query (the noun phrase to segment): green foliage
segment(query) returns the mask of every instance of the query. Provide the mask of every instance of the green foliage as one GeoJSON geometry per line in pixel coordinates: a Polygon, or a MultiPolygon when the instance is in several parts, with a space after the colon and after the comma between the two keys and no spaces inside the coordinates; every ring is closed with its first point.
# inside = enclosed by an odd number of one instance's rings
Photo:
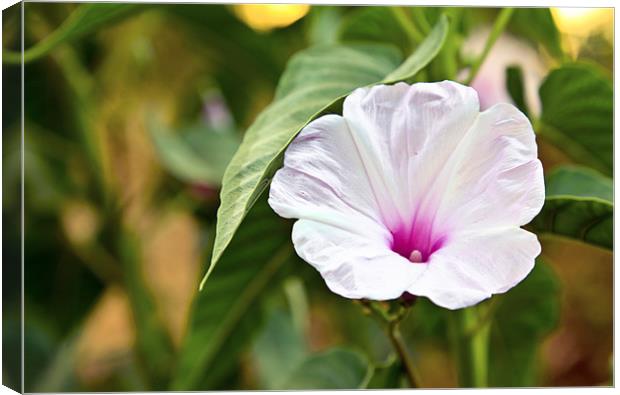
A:
{"type": "Polygon", "coordinates": [[[398,68],[398,55],[385,46],[330,46],[310,48],[296,55],[290,62],[279,83],[274,102],[260,115],[248,130],[239,149],[233,158],[224,176],[214,249],[208,276],[233,238],[235,232],[255,201],[268,186],[270,176],[280,164],[283,152],[295,136],[306,124],[338,103],[343,97],[356,88],[383,81],[394,82],[398,79],[410,78],[430,61],[442,44],[447,23],[442,19],[431,34],[414,54],[398,68]]]}
{"type": "MultiPolygon", "coordinates": [[[[80,5],[65,21],[64,23],[43,40],[32,47],[25,50],[23,54],[23,59],[25,63],[38,59],[44,56],[61,44],[70,42],[99,29],[107,24],[119,21],[135,12],[147,8],[143,5],[133,4],[92,3],[80,5]]],[[[13,52],[5,51],[3,54],[3,62],[8,63],[20,63],[22,58],[22,54],[13,52]]]]}
{"type": "Polygon", "coordinates": [[[543,136],[562,148],[567,153],[580,163],[594,167],[608,175],[612,175],[613,167],[613,90],[610,82],[598,69],[591,65],[579,63],[573,63],[564,65],[552,71],[546,78],[542,84],[539,91],[542,104],[541,122],[537,130],[543,136]]]}
{"type": "Polygon", "coordinates": [[[162,164],[169,172],[181,180],[191,183],[200,183],[212,186],[219,186],[226,168],[239,144],[239,140],[233,131],[218,131],[209,129],[201,122],[186,128],[175,134],[168,130],[162,125],[151,125],[150,132],[162,164]]]}
{"type": "Polygon", "coordinates": [[[506,88],[515,104],[526,116],[530,116],[529,110],[526,102],[525,95],[525,89],[523,79],[523,73],[521,67],[517,66],[511,66],[506,69],[506,88]]]}
{"type": "Polygon", "coordinates": [[[173,347],[171,339],[163,324],[163,320],[159,313],[152,294],[145,281],[139,240],[135,234],[128,230],[123,230],[119,242],[124,275],[123,282],[126,289],[136,325],[137,357],[145,377],[149,380],[148,385],[150,389],[165,390],[170,377],[173,360],[173,347]]]}
{"type": "Polygon", "coordinates": [[[547,196],[557,196],[564,195],[603,199],[611,203],[613,202],[613,180],[589,168],[581,166],[566,165],[557,168],[550,173],[546,178],[546,192],[547,196]]]}
{"type": "Polygon", "coordinates": [[[401,362],[394,356],[384,364],[375,366],[373,373],[366,387],[368,389],[382,389],[403,388],[403,368],[401,362]]]}
{"type": "Polygon", "coordinates": [[[311,353],[308,349],[305,339],[305,334],[301,328],[295,326],[292,315],[276,309],[271,314],[262,332],[258,337],[253,349],[254,358],[257,363],[258,373],[263,387],[270,390],[313,389],[357,389],[365,386],[371,373],[371,366],[366,358],[357,352],[342,348],[335,348],[319,353],[311,353]]]}
{"type": "Polygon", "coordinates": [[[290,228],[286,222],[275,216],[263,198],[245,221],[245,225],[222,258],[222,265],[215,271],[207,284],[197,295],[194,300],[188,327],[176,366],[171,390],[209,390],[220,388],[225,379],[237,369],[239,354],[250,339],[260,321],[259,310],[255,308],[256,301],[273,287],[273,280],[280,269],[290,258],[292,254],[290,243],[290,228]]]}
{"type": "Polygon", "coordinates": [[[515,9],[509,28],[518,35],[527,39],[535,45],[542,45],[548,51],[550,55],[561,60],[564,56],[561,44],[561,39],[560,34],[556,26],[549,8],[542,8],[520,7],[515,9]]]}
{"type": "Polygon", "coordinates": [[[392,10],[393,7],[375,6],[377,7],[361,7],[349,13],[344,20],[340,28],[339,36],[341,41],[346,42],[358,42],[362,41],[388,43],[398,46],[405,54],[409,47],[409,38],[407,33],[397,21],[392,10]]]}
{"type": "Polygon", "coordinates": [[[612,180],[588,168],[571,166],[560,168],[548,176],[546,183],[547,194],[545,204],[540,214],[534,219],[530,225],[536,232],[551,233],[579,240],[609,249],[613,249],[613,187],[612,180]]]}
{"type": "Polygon", "coordinates": [[[346,349],[335,348],[325,352],[312,355],[303,361],[303,363],[296,368],[282,385],[282,389],[298,390],[307,389],[355,389],[364,387],[370,373],[368,362],[363,356],[357,353],[346,349]]]}
{"type": "Polygon", "coordinates": [[[493,321],[491,326],[489,354],[489,385],[502,387],[523,386],[533,386],[537,384],[536,377],[537,350],[543,337],[547,334],[557,325],[559,318],[559,287],[558,282],[550,266],[539,260],[530,274],[520,283],[504,295],[499,296],[499,305],[495,311],[493,321]]]}

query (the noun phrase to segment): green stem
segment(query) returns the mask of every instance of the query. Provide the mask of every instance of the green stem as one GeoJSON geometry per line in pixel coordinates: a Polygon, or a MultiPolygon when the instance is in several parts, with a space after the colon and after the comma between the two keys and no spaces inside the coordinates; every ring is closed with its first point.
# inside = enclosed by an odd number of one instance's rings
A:
{"type": "Polygon", "coordinates": [[[377,305],[375,302],[366,301],[362,301],[362,304],[371,311],[376,318],[384,325],[389,338],[402,364],[410,384],[411,388],[419,388],[421,381],[420,376],[410,355],[406,344],[400,331],[400,323],[410,311],[410,308],[401,306],[396,313],[391,313],[377,305]]]}
{"type": "Polygon", "coordinates": [[[406,7],[388,7],[393,13],[396,19],[407,35],[409,39],[411,48],[414,48],[416,45],[424,40],[424,35],[420,32],[412,21],[409,17],[406,7]]]}
{"type": "Polygon", "coordinates": [[[409,381],[411,388],[418,388],[420,384],[419,374],[416,369],[400,331],[400,321],[393,321],[389,323],[387,330],[390,340],[402,363],[409,381]]]}
{"type": "Polygon", "coordinates": [[[457,317],[453,317],[451,324],[452,337],[454,342],[453,346],[456,352],[458,369],[459,383],[460,387],[465,388],[483,388],[488,386],[488,371],[489,339],[491,322],[485,312],[480,311],[486,309],[487,306],[477,306],[479,307],[463,309],[455,313],[457,317]]]}
{"type": "Polygon", "coordinates": [[[476,76],[485,59],[495,43],[506,27],[514,11],[514,8],[503,8],[496,19],[492,29],[488,37],[482,52],[474,62],[472,65],[468,78],[464,82],[465,85],[470,85],[476,76]]]}

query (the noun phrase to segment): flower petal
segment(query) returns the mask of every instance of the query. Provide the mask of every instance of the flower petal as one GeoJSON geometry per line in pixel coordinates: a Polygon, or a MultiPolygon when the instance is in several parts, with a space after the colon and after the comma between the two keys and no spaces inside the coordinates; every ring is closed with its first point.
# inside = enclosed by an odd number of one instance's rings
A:
{"type": "Polygon", "coordinates": [[[509,104],[499,104],[480,114],[449,163],[445,167],[437,182],[441,187],[440,197],[435,200],[438,206],[437,221],[440,227],[471,230],[505,226],[521,226],[530,222],[543,206],[545,197],[542,165],[537,158],[537,149],[534,132],[528,119],[515,107],[509,104]]]}
{"type": "Polygon", "coordinates": [[[520,228],[505,228],[483,231],[457,234],[452,242],[432,255],[427,271],[408,289],[409,293],[420,296],[426,296],[439,306],[451,309],[456,309],[471,306],[489,297],[493,294],[505,292],[521,281],[533,269],[536,256],[540,255],[541,248],[536,236],[520,228]]]}
{"type": "Polygon", "coordinates": [[[392,251],[379,240],[361,237],[347,230],[319,222],[302,219],[295,223],[292,236],[295,249],[298,255],[318,270],[331,291],[347,298],[356,299],[388,300],[397,298],[427,270],[427,265],[413,263],[392,251]]]}
{"type": "Polygon", "coordinates": [[[415,204],[423,196],[427,195],[436,178],[475,120],[478,114],[479,106],[476,92],[471,88],[449,81],[435,83],[419,83],[412,85],[401,83],[391,86],[382,85],[355,90],[344,102],[343,112],[366,166],[377,189],[381,190],[390,197],[383,197],[380,201],[392,201],[397,208],[402,222],[408,222],[418,208],[415,204]],[[372,173],[379,174],[373,178],[372,173]]]}
{"type": "Polygon", "coordinates": [[[354,234],[371,235],[387,240],[390,236],[382,224],[381,213],[362,163],[357,152],[353,149],[354,145],[346,121],[342,117],[335,115],[327,115],[316,120],[303,129],[286,150],[283,168],[277,171],[271,183],[269,205],[281,216],[287,218],[304,218],[351,230],[354,234]]]}

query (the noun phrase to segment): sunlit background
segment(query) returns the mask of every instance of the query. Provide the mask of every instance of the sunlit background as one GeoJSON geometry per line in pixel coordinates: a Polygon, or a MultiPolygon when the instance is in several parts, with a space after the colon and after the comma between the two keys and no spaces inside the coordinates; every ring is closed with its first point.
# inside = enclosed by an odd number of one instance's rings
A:
{"type": "MultiPolygon", "coordinates": [[[[207,262],[205,252],[211,240],[222,172],[245,130],[271,99],[288,57],[311,44],[325,44],[336,41],[339,21],[357,8],[298,5],[162,5],[135,12],[57,49],[26,67],[26,209],[25,294],[26,391],[93,391],[138,390],[154,387],[140,373],[135,360],[140,322],[123,281],[134,268],[143,272],[147,290],[153,294],[155,312],[169,336],[171,353],[181,349],[190,307],[207,262]],[[121,227],[134,238],[135,250],[128,252],[111,241],[121,227]],[[202,156],[201,143],[219,147],[213,157],[202,156]],[[198,140],[192,130],[204,128],[211,133],[207,141],[198,140]],[[136,268],[121,261],[129,256],[134,257],[136,268]],[[183,141],[170,137],[181,132],[183,141]],[[179,156],[190,159],[180,164],[179,156]]],[[[562,308],[559,325],[543,340],[538,386],[607,385],[611,381],[612,341],[612,256],[608,251],[578,243],[568,244],[544,238],[543,253],[561,281],[562,308]]],[[[354,341],[356,306],[327,292],[320,278],[307,266],[296,261],[278,298],[289,298],[301,287],[309,317],[305,330],[311,351],[354,341]]],[[[559,8],[551,10],[568,57],[596,63],[611,76],[613,60],[613,9],[559,8]]],[[[428,387],[454,387],[457,380],[446,345],[428,335],[429,341],[411,340],[422,357],[420,370],[428,387]]],[[[48,36],[79,5],[67,3],[26,3],[25,33],[28,47],[48,36]]],[[[4,191],[19,190],[19,120],[17,111],[3,116],[4,191]]],[[[6,231],[19,225],[17,195],[4,193],[4,265],[19,262],[19,233],[6,231]]],[[[242,355],[240,369],[218,382],[217,388],[260,388],[261,373],[250,346],[242,355]]],[[[539,44],[525,43],[532,59],[534,89],[555,61],[539,44]]],[[[18,352],[19,311],[4,307],[4,349],[18,352]]],[[[3,11],[4,49],[17,49],[19,33],[18,10],[3,11]]],[[[539,153],[546,168],[571,161],[562,151],[541,141],[539,153]]],[[[472,30],[489,25],[495,10],[468,10],[478,16],[472,30]]],[[[379,355],[386,346],[373,326],[366,335],[379,355]]],[[[17,84],[18,67],[4,64],[5,81],[17,84]]],[[[17,383],[19,371],[6,365],[2,380],[17,383]]],[[[484,67],[506,68],[500,53],[484,67]]],[[[5,294],[17,300],[15,284],[5,284],[5,294]]],[[[269,312],[269,302],[260,308],[269,312]]]]}

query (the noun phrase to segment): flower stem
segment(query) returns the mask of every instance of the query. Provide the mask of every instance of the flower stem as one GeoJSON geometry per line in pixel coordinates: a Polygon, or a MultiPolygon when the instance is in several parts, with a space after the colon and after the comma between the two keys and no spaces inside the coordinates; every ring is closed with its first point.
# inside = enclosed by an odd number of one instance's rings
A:
{"type": "Polygon", "coordinates": [[[411,388],[418,388],[420,384],[419,374],[411,357],[400,331],[400,323],[410,310],[410,307],[405,307],[401,306],[396,313],[390,313],[376,304],[377,302],[365,301],[361,303],[371,311],[374,316],[378,318],[384,325],[389,338],[402,364],[410,384],[411,388]]]}
{"type": "Polygon", "coordinates": [[[482,52],[474,62],[472,65],[468,78],[464,82],[465,85],[470,85],[475,78],[480,68],[496,41],[502,33],[507,25],[514,11],[514,8],[503,8],[500,12],[487,39],[485,46],[482,52]]]}
{"type": "Polygon", "coordinates": [[[411,388],[418,388],[420,383],[419,376],[416,369],[400,331],[400,321],[391,321],[388,326],[388,333],[390,340],[402,363],[408,378],[411,388]]]}
{"type": "Polygon", "coordinates": [[[484,310],[489,306],[477,306],[473,308],[463,309],[455,313],[452,323],[452,335],[454,342],[454,349],[456,353],[457,359],[459,382],[460,386],[466,388],[483,388],[488,386],[488,368],[489,338],[491,325],[491,321],[484,310]]]}

